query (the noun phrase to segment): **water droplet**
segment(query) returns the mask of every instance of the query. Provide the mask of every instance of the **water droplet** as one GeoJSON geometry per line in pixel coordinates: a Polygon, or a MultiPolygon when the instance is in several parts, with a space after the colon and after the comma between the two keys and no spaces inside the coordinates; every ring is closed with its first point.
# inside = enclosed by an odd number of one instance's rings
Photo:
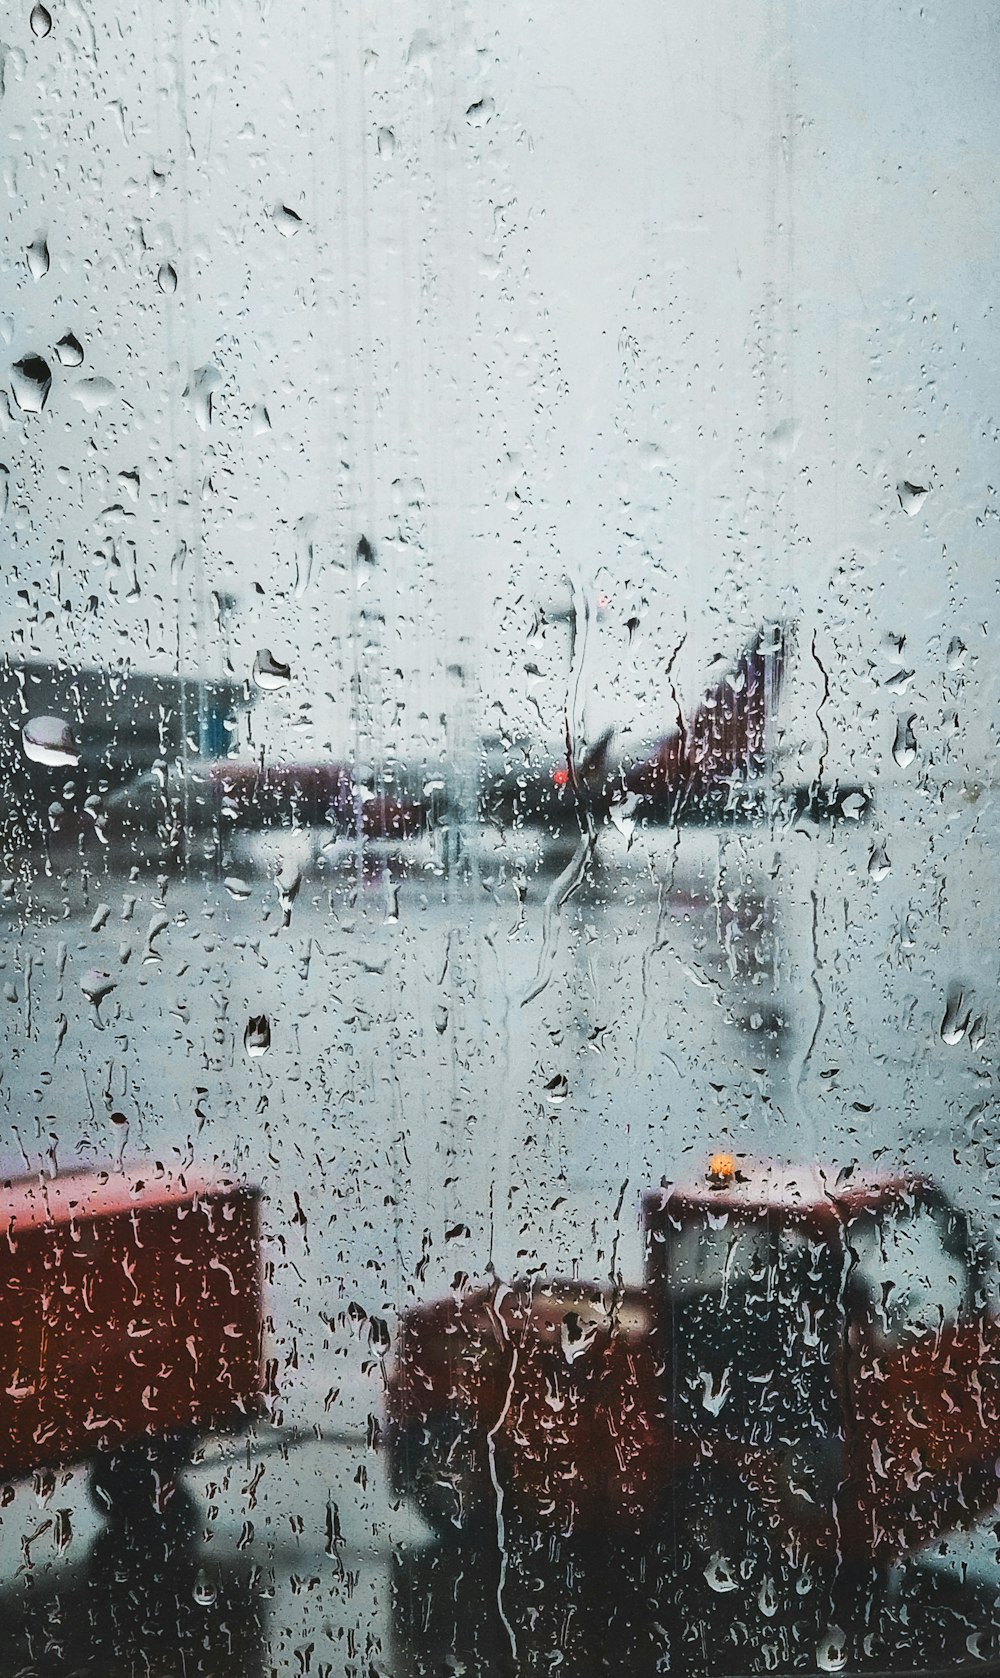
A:
{"type": "Polygon", "coordinates": [[[945,1012],[940,1025],[940,1035],[943,1042],[951,1047],[961,1042],[969,1029],[972,1016],[972,1008],[968,1004],[963,987],[953,984],[949,989],[945,1012]]]}
{"type": "Polygon", "coordinates": [[[951,639],[948,645],[946,656],[947,666],[950,670],[958,670],[964,665],[967,649],[961,638],[956,636],[951,639]]]}
{"type": "Polygon", "coordinates": [[[257,436],[265,435],[272,430],[270,415],[266,405],[261,402],[254,405],[252,416],[252,435],[257,436]]]}
{"type": "Polygon", "coordinates": [[[546,1084],[546,1098],[550,1105],[560,1105],[566,1098],[569,1092],[569,1082],[566,1074],[556,1074],[546,1084]]]}
{"type": "Polygon", "coordinates": [[[571,1365],[584,1357],[591,1350],[601,1325],[600,1319],[583,1320],[577,1310],[570,1310],[565,1313],[560,1326],[560,1345],[565,1360],[571,1365]]]}
{"type": "Polygon", "coordinates": [[[72,1511],[68,1509],[59,1509],[56,1515],[54,1535],[54,1542],[57,1550],[60,1554],[68,1548],[73,1539],[72,1511]]]}
{"type": "Polygon", "coordinates": [[[90,925],[91,932],[97,932],[101,930],[106,923],[111,913],[111,906],[107,903],[102,902],[98,906],[94,913],[90,925]]]}
{"type": "Polygon", "coordinates": [[[897,485],[897,493],[901,507],[908,515],[913,516],[918,512],[928,494],[928,487],[918,485],[903,479],[897,485]]]}
{"type": "Polygon", "coordinates": [[[774,1616],[779,1606],[779,1599],[774,1580],[766,1576],[761,1585],[757,1598],[759,1609],[764,1616],[770,1618],[774,1616]]]}
{"type": "Polygon", "coordinates": [[[160,265],[157,274],[157,284],[161,292],[168,296],[177,291],[178,279],[176,268],[169,262],[165,262],[160,265]]]}
{"type": "Polygon", "coordinates": [[[268,1015],[250,1016],[244,1035],[244,1044],[246,1052],[251,1058],[258,1058],[267,1052],[271,1045],[271,1030],[268,1015]]]}
{"type": "Polygon", "coordinates": [[[917,743],[912,725],[915,718],[915,713],[898,719],[893,748],[893,756],[897,764],[904,769],[916,759],[917,743]]]}
{"type": "Polygon", "coordinates": [[[286,237],[290,237],[297,233],[302,225],[302,217],[287,205],[282,204],[277,207],[273,213],[274,224],[279,232],[286,237]]]}
{"type": "Polygon", "coordinates": [[[79,761],[79,750],[72,727],[65,719],[49,716],[30,718],[22,728],[22,742],[24,751],[29,760],[50,767],[76,766],[79,761]]]}
{"type": "Polygon", "coordinates": [[[80,989],[96,1007],[116,986],[116,981],[107,970],[91,968],[80,979],[80,989]]]}
{"type": "Polygon", "coordinates": [[[104,377],[96,376],[77,381],[70,391],[72,398],[81,404],[88,413],[94,413],[111,402],[116,394],[116,388],[112,381],[104,377]]]}
{"type": "Polygon", "coordinates": [[[146,942],[146,959],[159,959],[158,953],[154,947],[154,942],[163,932],[169,928],[170,922],[169,917],[162,912],[152,917],[148,926],[146,942]]]}
{"type": "Polygon", "coordinates": [[[295,544],[296,566],[294,589],[295,597],[300,599],[311,582],[314,559],[314,532],[317,521],[315,515],[307,514],[297,519],[295,525],[295,544]]]}
{"type": "Polygon", "coordinates": [[[51,370],[43,358],[35,355],[28,355],[13,364],[11,384],[16,403],[23,412],[39,413],[44,409],[51,386],[51,370]]]}
{"type": "Polygon", "coordinates": [[[867,812],[869,805],[869,799],[865,794],[858,792],[853,792],[844,796],[841,801],[839,807],[842,816],[852,820],[858,821],[867,812]]]}
{"type": "Polygon", "coordinates": [[[225,877],[223,883],[226,889],[235,900],[246,900],[251,894],[251,887],[245,880],[237,876],[231,875],[225,877]]]}
{"type": "Polygon", "coordinates": [[[223,376],[219,368],[212,364],[206,364],[194,370],[191,379],[182,394],[191,403],[196,421],[200,429],[205,430],[212,424],[213,393],[223,382],[223,376]]]}
{"type": "Polygon", "coordinates": [[[838,1672],[843,1670],[847,1661],[847,1642],[845,1632],[838,1626],[831,1626],[821,1638],[818,1645],[816,1657],[818,1666],[825,1672],[838,1672]]]}
{"type": "Polygon", "coordinates": [[[286,925],[290,922],[291,908],[301,886],[301,873],[295,863],[286,860],[276,880],[280,906],[286,925]]]}
{"type": "Polygon", "coordinates": [[[31,10],[29,21],[32,32],[38,39],[46,38],[52,29],[52,16],[48,9],[38,0],[31,10]]]}
{"type": "Polygon", "coordinates": [[[711,1589],[720,1594],[738,1589],[738,1582],[730,1561],[720,1552],[715,1552],[704,1571],[704,1576],[711,1589]]]}
{"type": "Polygon", "coordinates": [[[389,157],[393,156],[395,149],[395,136],[393,130],[388,127],[383,127],[378,130],[377,141],[377,147],[379,155],[389,157]]]}
{"type": "Polygon", "coordinates": [[[485,125],[495,113],[495,101],[489,97],[485,97],[470,105],[467,109],[466,114],[467,119],[471,125],[479,127],[485,125]]]}
{"type": "Polygon", "coordinates": [[[868,877],[875,882],[881,881],[889,872],[892,865],[884,841],[872,847],[868,865],[868,877]]]}
{"type": "Polygon", "coordinates": [[[62,366],[67,367],[78,367],[84,359],[84,352],[81,344],[72,332],[67,332],[58,342],[56,346],[56,356],[62,366]]]}
{"type": "Polygon", "coordinates": [[[902,669],[893,673],[883,684],[887,690],[896,693],[905,693],[915,676],[915,671],[911,669],[902,669]]]}
{"type": "Polygon", "coordinates": [[[41,279],[48,273],[50,265],[50,255],[45,235],[38,235],[26,249],[26,260],[29,272],[36,281],[41,279]]]}
{"type": "Polygon", "coordinates": [[[447,1028],[449,1015],[447,1007],[443,1004],[436,1004],[434,1011],[434,1023],[435,1029],[439,1035],[443,1035],[447,1028]]]}
{"type": "Polygon", "coordinates": [[[197,1571],[193,1584],[192,1591],[195,1602],[203,1606],[211,1605],[217,1598],[217,1586],[203,1567],[197,1571]]]}
{"type": "Polygon", "coordinates": [[[275,659],[269,648],[262,648],[257,651],[253,669],[253,676],[257,685],[264,690],[271,691],[287,686],[291,679],[290,666],[275,659]]]}

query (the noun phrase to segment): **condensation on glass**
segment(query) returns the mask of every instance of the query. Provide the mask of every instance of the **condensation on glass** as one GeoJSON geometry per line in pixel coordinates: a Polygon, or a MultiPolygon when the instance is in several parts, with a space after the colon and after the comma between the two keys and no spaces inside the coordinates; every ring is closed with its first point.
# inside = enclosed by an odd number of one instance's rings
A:
{"type": "Polygon", "coordinates": [[[238,0],[121,9],[104,0],[16,0],[0,40],[5,255],[0,299],[1,1125],[0,1613],[11,1671],[346,1674],[980,1670],[999,1658],[1000,1291],[997,1287],[995,704],[996,22],[989,7],[654,4],[420,8],[238,0]]]}

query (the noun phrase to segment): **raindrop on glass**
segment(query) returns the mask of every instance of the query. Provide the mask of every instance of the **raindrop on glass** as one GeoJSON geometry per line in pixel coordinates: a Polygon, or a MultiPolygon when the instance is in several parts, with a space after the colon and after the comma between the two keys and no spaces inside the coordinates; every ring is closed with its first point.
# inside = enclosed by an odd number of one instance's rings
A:
{"type": "Polygon", "coordinates": [[[51,370],[43,358],[30,354],[14,363],[11,382],[15,400],[19,408],[25,413],[39,413],[44,409],[51,385],[51,370]]]}
{"type": "Polygon", "coordinates": [[[913,728],[914,714],[898,719],[893,748],[893,756],[897,764],[904,769],[916,759],[917,743],[913,728]]]}
{"type": "Polygon", "coordinates": [[[97,376],[78,380],[69,393],[88,413],[94,413],[112,401],[116,393],[116,388],[112,381],[104,377],[97,376]]]}
{"type": "Polygon", "coordinates": [[[108,971],[96,968],[91,968],[80,978],[80,988],[84,995],[96,1006],[116,987],[116,981],[108,971]]]}
{"type": "Polygon", "coordinates": [[[906,480],[901,480],[897,486],[897,493],[900,505],[904,512],[911,516],[915,515],[919,510],[928,495],[928,487],[915,484],[906,480]]]}
{"type": "Polygon", "coordinates": [[[884,685],[888,691],[902,693],[906,692],[915,675],[915,671],[911,669],[902,669],[897,671],[885,681],[884,685]]]}
{"type": "Polygon", "coordinates": [[[244,1035],[244,1046],[249,1057],[258,1058],[267,1052],[271,1044],[271,1033],[268,1015],[250,1016],[244,1035]]]}
{"type": "Polygon", "coordinates": [[[47,7],[38,0],[31,10],[29,21],[32,33],[39,39],[45,38],[52,30],[52,17],[47,7]]]}
{"type": "Polygon", "coordinates": [[[290,666],[276,659],[268,648],[258,649],[253,668],[253,677],[258,687],[270,691],[287,686],[291,679],[290,666]]]}
{"type": "Polygon", "coordinates": [[[817,1648],[816,1658],[818,1667],[824,1672],[841,1672],[847,1663],[847,1641],[844,1631],[838,1626],[831,1626],[821,1638],[817,1648]]]}
{"type": "Polygon", "coordinates": [[[718,1593],[726,1593],[737,1589],[738,1583],[730,1562],[720,1553],[714,1553],[703,1573],[711,1589],[718,1593]]]}
{"type": "Polygon", "coordinates": [[[778,1593],[773,1579],[766,1577],[761,1584],[757,1600],[760,1611],[765,1617],[770,1618],[776,1614],[779,1604],[778,1593]]]}
{"type": "Polygon", "coordinates": [[[58,342],[56,346],[56,356],[62,366],[71,368],[79,366],[83,362],[84,352],[81,344],[72,332],[67,332],[58,342]]]}
{"type": "Polygon", "coordinates": [[[198,1570],[193,1585],[193,1596],[196,1603],[203,1606],[211,1605],[216,1599],[217,1593],[217,1587],[204,1568],[198,1570]]]}
{"type": "Polygon", "coordinates": [[[302,877],[300,870],[294,861],[286,859],[276,879],[276,884],[282,909],[287,913],[299,892],[302,877]]]}
{"type": "Polygon", "coordinates": [[[569,1091],[569,1082],[565,1074],[555,1074],[546,1084],[546,1100],[552,1105],[560,1105],[566,1098],[569,1091]]]}
{"type": "Polygon", "coordinates": [[[273,214],[274,223],[278,231],[285,237],[290,237],[297,233],[302,225],[302,217],[287,205],[282,204],[277,207],[273,214]]]}
{"type": "Polygon", "coordinates": [[[170,262],[165,262],[158,268],[157,279],[157,284],[161,292],[167,295],[173,294],[177,290],[178,278],[176,270],[170,262]]]}
{"type": "Polygon", "coordinates": [[[950,640],[946,653],[947,667],[953,671],[962,668],[965,660],[967,649],[961,638],[956,636],[950,640]]]}
{"type": "Polygon", "coordinates": [[[867,812],[869,805],[869,799],[865,794],[858,792],[853,792],[845,795],[842,799],[839,807],[841,815],[850,820],[859,821],[867,812]]]}
{"type": "Polygon", "coordinates": [[[972,1016],[972,1010],[968,1003],[963,989],[959,986],[952,986],[949,990],[945,1012],[940,1025],[940,1035],[943,1042],[949,1046],[955,1046],[962,1041],[969,1029],[972,1016]]]}
{"type": "Polygon", "coordinates": [[[393,130],[388,127],[383,127],[378,130],[377,141],[377,147],[379,155],[389,157],[393,156],[395,149],[395,136],[393,130]]]}
{"type": "Polygon", "coordinates": [[[233,875],[225,876],[223,883],[230,896],[237,900],[246,900],[251,894],[251,887],[243,878],[233,875]]]}
{"type": "Polygon", "coordinates": [[[891,865],[885,842],[882,842],[872,848],[868,864],[868,874],[870,879],[875,882],[882,880],[890,871],[891,865]]]}
{"type": "Polygon", "coordinates": [[[36,281],[41,279],[48,273],[50,265],[50,254],[45,236],[39,235],[26,249],[26,260],[29,272],[36,281]]]}
{"type": "Polygon", "coordinates": [[[30,761],[50,767],[76,766],[79,761],[79,750],[72,727],[65,719],[49,716],[40,716],[28,720],[22,728],[22,742],[25,753],[30,761]]]}

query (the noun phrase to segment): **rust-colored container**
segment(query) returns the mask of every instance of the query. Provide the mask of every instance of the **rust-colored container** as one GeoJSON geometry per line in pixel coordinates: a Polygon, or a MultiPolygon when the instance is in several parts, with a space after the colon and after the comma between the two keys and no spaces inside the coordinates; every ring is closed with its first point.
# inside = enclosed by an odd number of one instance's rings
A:
{"type": "Polygon", "coordinates": [[[11,1477],[39,1468],[89,1458],[148,1436],[165,1436],[237,1426],[259,1411],[261,1395],[261,1284],[256,1191],[234,1183],[209,1183],[189,1178],[89,1172],[0,1182],[0,1475],[11,1477]]]}

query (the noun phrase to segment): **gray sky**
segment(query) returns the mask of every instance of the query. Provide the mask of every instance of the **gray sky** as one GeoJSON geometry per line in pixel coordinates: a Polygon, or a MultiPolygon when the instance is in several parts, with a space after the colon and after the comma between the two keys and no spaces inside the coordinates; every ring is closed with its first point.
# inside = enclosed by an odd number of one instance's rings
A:
{"type": "MultiPolygon", "coordinates": [[[[169,669],[248,672],[259,645],[292,663],[293,685],[255,718],[256,742],[288,756],[448,746],[440,718],[457,704],[447,664],[463,665],[473,733],[498,717],[558,740],[567,678],[565,631],[528,642],[533,615],[571,578],[587,597],[611,600],[584,666],[584,722],[592,734],[611,719],[643,740],[667,721],[664,657],[688,628],[677,671],[692,702],[712,653],[734,651],[757,622],[776,612],[800,618],[831,673],[832,764],[883,774],[898,708],[882,638],[905,635],[910,697],[926,738],[941,727],[943,650],[956,633],[968,644],[963,749],[984,774],[994,751],[989,647],[997,344],[989,283],[997,241],[994,17],[976,0],[954,7],[779,4],[663,3],[333,8],[319,3],[120,7],[62,7],[49,37],[34,36],[25,6],[11,22],[7,64],[5,355],[44,354],[54,375],[45,413],[1,412],[10,488],[2,603],[13,653],[169,669]],[[376,544],[382,571],[358,597],[350,556],[362,531],[376,544]],[[359,724],[349,707],[355,636],[369,704],[359,724]],[[901,513],[895,485],[905,477],[932,490],[915,516],[901,513]],[[82,366],[61,366],[53,346],[69,330],[85,349],[82,366]],[[43,235],[51,265],[35,278],[23,252],[43,235]],[[209,599],[216,589],[237,598],[222,633],[209,599]],[[360,615],[370,596],[386,625],[370,637],[360,615]],[[118,475],[139,470],[138,495],[118,475]]],[[[815,768],[820,674],[802,657],[786,703],[789,734],[815,768]]]]}

